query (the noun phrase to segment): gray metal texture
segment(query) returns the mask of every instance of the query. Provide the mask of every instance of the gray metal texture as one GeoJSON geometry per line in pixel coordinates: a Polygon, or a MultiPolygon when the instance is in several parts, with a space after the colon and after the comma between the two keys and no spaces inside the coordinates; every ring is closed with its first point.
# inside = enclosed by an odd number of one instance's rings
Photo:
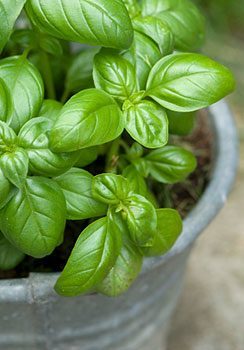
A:
{"type": "Polygon", "coordinates": [[[0,349],[9,350],[147,350],[163,350],[165,345],[172,314],[176,306],[180,292],[186,264],[193,242],[215,216],[225,202],[234,181],[238,162],[238,141],[235,126],[230,112],[226,103],[222,101],[210,107],[210,119],[213,130],[215,142],[215,163],[211,180],[203,196],[196,206],[185,220],[183,233],[172,250],[166,255],[161,258],[154,258],[146,260],[141,274],[129,291],[122,296],[114,299],[95,294],[72,298],[62,298],[54,293],[53,286],[58,274],[32,274],[26,279],[0,281],[0,349]]]}

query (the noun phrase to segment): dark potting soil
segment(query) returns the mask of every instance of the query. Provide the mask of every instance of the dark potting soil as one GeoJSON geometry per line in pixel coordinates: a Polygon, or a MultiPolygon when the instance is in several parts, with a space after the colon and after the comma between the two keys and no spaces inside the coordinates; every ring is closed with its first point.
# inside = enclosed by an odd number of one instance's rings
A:
{"type": "MultiPolygon", "coordinates": [[[[158,200],[160,206],[167,207],[176,208],[184,218],[194,206],[201,196],[205,188],[209,181],[211,172],[213,141],[213,136],[209,124],[206,111],[201,111],[198,116],[196,126],[191,135],[186,137],[179,137],[173,136],[171,140],[173,144],[180,145],[192,151],[197,158],[198,164],[196,169],[185,181],[178,184],[164,186],[160,184],[151,184],[151,188],[158,200]]],[[[0,271],[0,279],[27,277],[30,272],[52,272],[61,271],[64,267],[72,249],[81,231],[87,226],[88,221],[68,221],[66,226],[64,242],[61,246],[57,247],[51,255],[42,259],[35,259],[31,257],[26,257],[22,263],[18,267],[13,270],[7,271],[0,271]]]]}

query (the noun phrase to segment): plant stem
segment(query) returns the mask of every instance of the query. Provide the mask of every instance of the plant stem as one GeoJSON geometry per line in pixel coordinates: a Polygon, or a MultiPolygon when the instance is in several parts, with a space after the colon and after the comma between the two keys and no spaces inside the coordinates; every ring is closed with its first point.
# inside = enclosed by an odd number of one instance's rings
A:
{"type": "Polygon", "coordinates": [[[119,136],[118,138],[114,140],[111,144],[111,146],[107,154],[106,161],[105,171],[114,173],[116,172],[117,164],[118,159],[119,155],[120,142],[121,138],[119,136]]]}
{"type": "Polygon", "coordinates": [[[60,100],[61,103],[65,103],[67,100],[69,96],[70,92],[68,88],[66,86],[63,92],[62,96],[60,100]]]}
{"type": "Polygon", "coordinates": [[[49,59],[48,54],[44,52],[41,52],[42,66],[42,68],[43,78],[46,86],[48,98],[51,99],[56,99],[56,95],[55,88],[54,84],[52,71],[49,59]]]}

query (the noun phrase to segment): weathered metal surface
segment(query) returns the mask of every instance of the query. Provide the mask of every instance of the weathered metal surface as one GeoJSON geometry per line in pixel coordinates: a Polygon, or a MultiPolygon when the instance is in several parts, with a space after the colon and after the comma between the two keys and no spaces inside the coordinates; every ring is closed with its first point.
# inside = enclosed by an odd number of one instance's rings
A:
{"type": "Polygon", "coordinates": [[[172,250],[165,257],[146,260],[140,277],[128,292],[122,296],[114,299],[95,294],[73,298],[63,298],[56,295],[52,288],[57,276],[56,274],[31,274],[29,278],[9,281],[0,281],[0,349],[9,350],[146,350],[160,350],[164,349],[170,324],[171,316],[176,306],[180,292],[186,264],[193,242],[218,212],[225,202],[234,180],[236,172],[238,155],[238,145],[236,131],[231,114],[225,102],[222,101],[210,108],[210,118],[213,128],[215,139],[215,166],[213,170],[211,182],[197,205],[184,222],[184,232],[172,250]]]}

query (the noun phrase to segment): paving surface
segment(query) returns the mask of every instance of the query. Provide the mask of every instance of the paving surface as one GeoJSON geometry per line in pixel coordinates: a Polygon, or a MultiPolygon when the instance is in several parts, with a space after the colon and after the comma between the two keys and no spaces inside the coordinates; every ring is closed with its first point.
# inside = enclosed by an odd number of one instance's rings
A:
{"type": "MultiPolygon", "coordinates": [[[[216,219],[202,235],[197,242],[189,262],[184,289],[173,323],[173,328],[170,336],[168,350],[244,350],[244,144],[243,135],[241,135],[240,169],[235,187],[225,207],[216,219]]],[[[239,121],[240,131],[242,126],[239,121]]]]}

